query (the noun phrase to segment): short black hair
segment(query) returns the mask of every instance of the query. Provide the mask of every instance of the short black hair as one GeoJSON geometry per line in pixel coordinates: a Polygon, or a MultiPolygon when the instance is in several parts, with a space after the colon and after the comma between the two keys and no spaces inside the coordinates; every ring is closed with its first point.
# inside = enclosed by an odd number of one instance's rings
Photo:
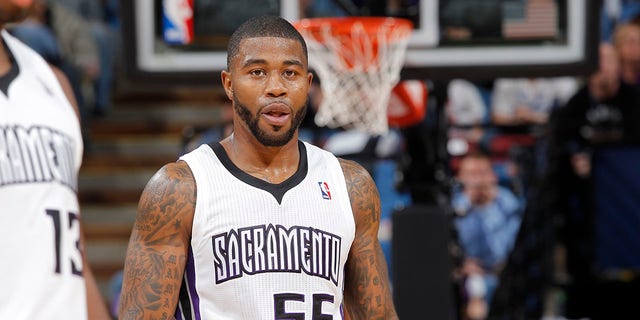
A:
{"type": "Polygon", "coordinates": [[[308,53],[306,43],[301,34],[297,31],[293,25],[286,20],[278,16],[263,15],[265,16],[260,16],[254,17],[246,21],[235,30],[229,41],[227,51],[227,69],[229,69],[232,57],[234,57],[238,54],[240,42],[245,39],[249,38],[264,37],[276,37],[297,40],[301,45],[306,59],[308,60],[308,53]]]}

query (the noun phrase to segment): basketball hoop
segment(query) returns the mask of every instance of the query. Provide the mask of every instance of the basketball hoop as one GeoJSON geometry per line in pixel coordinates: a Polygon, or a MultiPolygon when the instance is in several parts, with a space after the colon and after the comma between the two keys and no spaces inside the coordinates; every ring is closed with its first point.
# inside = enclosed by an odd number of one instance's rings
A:
{"type": "Polygon", "coordinates": [[[323,98],[315,117],[316,124],[320,126],[351,128],[359,129],[375,135],[385,134],[388,130],[389,124],[387,109],[392,89],[400,81],[400,74],[408,42],[413,29],[413,23],[406,19],[383,17],[332,17],[322,18],[303,19],[293,24],[305,38],[309,53],[309,64],[319,77],[323,98]]]}

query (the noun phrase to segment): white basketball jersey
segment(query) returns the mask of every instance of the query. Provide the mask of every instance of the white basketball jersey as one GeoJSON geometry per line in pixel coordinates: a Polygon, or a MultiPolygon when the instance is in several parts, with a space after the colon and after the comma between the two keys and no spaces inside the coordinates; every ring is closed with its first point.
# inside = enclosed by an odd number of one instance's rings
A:
{"type": "Polygon", "coordinates": [[[204,145],[180,158],[188,164],[195,178],[197,189],[197,199],[188,258],[176,319],[333,319],[342,319],[344,267],[355,233],[355,224],[345,181],[338,159],[331,154],[310,144],[299,142],[301,157],[297,172],[281,184],[271,184],[247,174],[233,164],[220,144],[204,145]]]}
{"type": "Polygon", "coordinates": [[[82,136],[77,118],[56,77],[46,62],[36,53],[3,30],[1,36],[13,57],[13,69],[0,78],[0,171],[0,270],[0,319],[87,319],[85,286],[82,274],[83,266],[79,245],[80,225],[79,206],[77,198],[77,177],[82,158],[82,136]]]}

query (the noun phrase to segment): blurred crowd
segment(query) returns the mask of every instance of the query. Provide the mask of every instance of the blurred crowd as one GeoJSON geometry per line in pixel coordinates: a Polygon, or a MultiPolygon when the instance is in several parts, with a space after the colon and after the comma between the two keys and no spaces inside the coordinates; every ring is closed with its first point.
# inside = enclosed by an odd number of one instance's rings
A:
{"type": "Polygon", "coordinates": [[[637,236],[637,211],[640,205],[634,196],[638,187],[636,171],[632,163],[637,163],[640,138],[640,3],[633,1],[605,1],[602,12],[602,30],[597,70],[585,77],[496,79],[488,82],[474,82],[458,78],[447,84],[446,109],[449,165],[454,181],[451,190],[451,203],[454,213],[453,223],[457,232],[453,238],[458,247],[454,279],[459,287],[460,315],[462,319],[501,318],[561,318],[618,319],[638,316],[631,297],[640,290],[638,255],[621,247],[635,248],[640,241],[637,236]],[[469,168],[474,162],[477,169],[471,173],[469,168]]]}

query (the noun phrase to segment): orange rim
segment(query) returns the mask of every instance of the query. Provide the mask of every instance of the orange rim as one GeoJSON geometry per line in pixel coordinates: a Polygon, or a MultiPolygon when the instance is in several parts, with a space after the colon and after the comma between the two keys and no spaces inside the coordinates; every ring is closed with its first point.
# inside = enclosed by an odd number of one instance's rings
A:
{"type": "Polygon", "coordinates": [[[323,44],[335,41],[341,45],[332,48],[342,60],[349,71],[356,65],[366,66],[368,68],[375,68],[379,65],[378,52],[382,45],[386,46],[406,39],[410,36],[413,29],[413,24],[409,19],[385,17],[327,17],[323,18],[315,18],[303,19],[293,24],[303,35],[307,41],[313,41],[323,44]],[[353,53],[369,53],[362,56],[353,53]],[[354,60],[357,55],[359,61],[354,60]]]}
{"type": "MultiPolygon", "coordinates": [[[[402,18],[382,17],[323,17],[321,18],[312,18],[302,19],[294,23],[294,27],[300,31],[304,30],[316,36],[318,41],[323,42],[322,37],[318,37],[326,26],[331,26],[331,35],[338,36],[351,36],[353,24],[360,23],[369,35],[376,35],[381,27],[388,27],[390,32],[400,29],[409,30],[413,30],[413,24],[410,20],[402,18]]],[[[395,33],[389,32],[390,35],[395,33]]]]}

